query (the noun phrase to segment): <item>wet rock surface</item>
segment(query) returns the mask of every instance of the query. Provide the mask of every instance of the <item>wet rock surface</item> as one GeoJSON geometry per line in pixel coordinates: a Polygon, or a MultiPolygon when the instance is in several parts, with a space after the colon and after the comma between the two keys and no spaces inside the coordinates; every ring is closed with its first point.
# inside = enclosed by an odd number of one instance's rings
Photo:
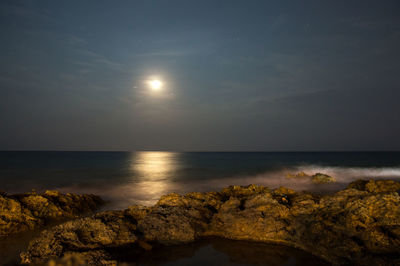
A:
{"type": "Polygon", "coordinates": [[[286,175],[287,178],[306,178],[311,176],[305,173],[306,172],[301,171],[301,172],[294,174],[289,173],[287,174],[286,175]]]}
{"type": "Polygon", "coordinates": [[[34,192],[23,194],[8,195],[5,193],[0,193],[0,237],[5,237],[9,235],[24,232],[29,230],[33,230],[50,222],[58,220],[77,218],[80,214],[92,211],[104,203],[100,197],[93,195],[62,194],[57,191],[46,191],[45,193],[39,194],[34,192]]]}
{"type": "Polygon", "coordinates": [[[286,174],[286,178],[293,179],[310,179],[311,182],[315,184],[320,184],[333,183],[337,182],[335,178],[326,174],[322,173],[316,173],[313,175],[309,175],[304,172],[298,172],[300,173],[292,174],[290,173],[286,174]]]}
{"type": "Polygon", "coordinates": [[[335,183],[336,181],[336,179],[326,174],[318,173],[317,173],[313,175],[311,180],[313,183],[320,184],[331,183],[335,183]]]}
{"type": "Polygon", "coordinates": [[[98,265],[114,265],[118,262],[124,261],[135,262],[145,253],[158,247],[192,243],[197,240],[212,237],[280,244],[297,248],[317,256],[333,264],[342,265],[352,264],[365,265],[400,265],[400,200],[399,193],[400,183],[393,181],[371,181],[357,181],[350,184],[348,188],[331,195],[319,195],[282,188],[272,190],[266,187],[251,185],[246,187],[238,186],[231,186],[219,192],[179,194],[173,193],[162,197],[156,205],[151,207],[133,206],[125,210],[104,212],[88,217],[67,222],[44,231],[38,237],[31,241],[27,250],[21,254],[22,263],[44,263],[52,259],[57,261],[77,256],[83,264],[98,265]]]}

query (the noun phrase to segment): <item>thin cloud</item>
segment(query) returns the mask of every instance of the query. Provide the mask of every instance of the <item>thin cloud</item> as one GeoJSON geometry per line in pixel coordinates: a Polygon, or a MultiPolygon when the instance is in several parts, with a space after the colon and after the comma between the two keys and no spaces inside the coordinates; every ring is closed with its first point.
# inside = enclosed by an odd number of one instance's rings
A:
{"type": "Polygon", "coordinates": [[[104,66],[110,69],[123,72],[127,72],[128,71],[128,67],[124,64],[109,59],[103,55],[100,54],[87,49],[75,49],[75,52],[79,53],[81,55],[85,56],[90,60],[86,62],[81,61],[77,62],[73,62],[76,64],[87,65],[85,66],[91,67],[104,66]]]}
{"type": "Polygon", "coordinates": [[[71,35],[70,37],[69,35],[69,40],[70,44],[75,45],[86,45],[87,43],[88,42],[84,39],[77,36],[71,35]]]}
{"type": "Polygon", "coordinates": [[[158,51],[143,53],[136,54],[133,56],[138,57],[172,57],[185,56],[190,55],[196,53],[192,50],[188,50],[184,51],[180,50],[168,50],[164,51],[158,51]]]}

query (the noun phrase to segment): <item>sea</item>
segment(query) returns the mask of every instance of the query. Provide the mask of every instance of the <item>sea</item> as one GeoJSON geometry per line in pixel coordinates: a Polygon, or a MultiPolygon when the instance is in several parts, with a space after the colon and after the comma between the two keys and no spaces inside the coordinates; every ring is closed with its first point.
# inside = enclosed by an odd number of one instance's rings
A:
{"type": "MultiPolygon", "coordinates": [[[[135,204],[150,206],[156,203],[161,196],[173,192],[182,194],[192,192],[218,191],[227,186],[256,184],[276,188],[283,186],[300,191],[310,191],[321,194],[333,193],[344,188],[351,182],[358,179],[389,179],[400,180],[400,152],[180,152],[158,151],[122,152],[83,152],[61,151],[0,151],[0,189],[10,194],[34,191],[57,190],[64,192],[97,194],[108,202],[101,210],[123,209],[135,204]],[[328,174],[336,179],[337,183],[321,184],[313,184],[309,178],[287,178],[286,174],[294,174],[302,171],[309,175],[320,173],[328,174]]],[[[137,258],[137,265],[328,265],[323,261],[302,251],[287,247],[267,244],[217,239],[208,239],[187,245],[163,248],[137,258]]],[[[19,253],[27,247],[28,241],[40,232],[28,232],[28,233],[0,240],[0,265],[16,265],[19,260],[19,253]]]]}
{"type": "Polygon", "coordinates": [[[357,179],[400,179],[400,152],[180,152],[158,151],[122,152],[82,152],[60,151],[1,151],[0,156],[0,189],[8,193],[19,193],[32,191],[59,190],[63,192],[85,193],[98,194],[108,202],[104,209],[120,209],[136,204],[150,206],[156,203],[161,196],[173,192],[182,194],[192,192],[216,191],[231,185],[245,185],[254,184],[267,186],[273,188],[284,186],[300,191],[311,191],[317,193],[331,193],[344,188],[351,182],[357,179]],[[329,174],[338,181],[332,184],[313,184],[310,179],[287,178],[286,174],[294,174],[302,171],[310,175],[318,173],[329,174]]]}

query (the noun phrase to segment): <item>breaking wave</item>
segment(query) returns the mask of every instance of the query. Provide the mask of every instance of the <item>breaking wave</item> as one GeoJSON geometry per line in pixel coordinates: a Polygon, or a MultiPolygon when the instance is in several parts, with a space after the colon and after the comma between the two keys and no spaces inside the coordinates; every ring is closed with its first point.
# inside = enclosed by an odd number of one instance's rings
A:
{"type": "Polygon", "coordinates": [[[111,203],[106,206],[107,209],[116,209],[125,208],[131,205],[136,204],[145,205],[149,206],[155,204],[161,196],[173,192],[181,194],[192,192],[196,192],[217,191],[225,187],[232,185],[245,185],[254,184],[267,186],[271,188],[275,188],[283,186],[299,191],[310,191],[316,193],[332,193],[344,188],[351,182],[358,179],[391,179],[400,180],[400,167],[367,168],[359,167],[335,167],[312,165],[303,165],[305,166],[294,167],[271,171],[267,171],[263,173],[254,175],[241,175],[228,177],[200,179],[192,180],[190,178],[183,180],[172,180],[168,178],[163,178],[138,180],[113,186],[107,185],[70,186],[56,189],[67,192],[73,191],[79,193],[91,193],[99,195],[106,199],[111,203]],[[287,178],[285,174],[292,173],[296,173],[302,171],[309,175],[317,173],[324,173],[334,177],[337,181],[336,183],[324,184],[315,184],[311,182],[311,178],[287,178]]]}

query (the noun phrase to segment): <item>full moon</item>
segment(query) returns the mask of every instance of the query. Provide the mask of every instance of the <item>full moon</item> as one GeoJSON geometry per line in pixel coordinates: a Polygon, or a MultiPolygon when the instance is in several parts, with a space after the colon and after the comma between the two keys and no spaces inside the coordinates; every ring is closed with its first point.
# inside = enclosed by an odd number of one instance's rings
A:
{"type": "Polygon", "coordinates": [[[163,83],[159,80],[150,80],[149,83],[150,88],[155,91],[157,91],[161,89],[163,85],[163,83]]]}

